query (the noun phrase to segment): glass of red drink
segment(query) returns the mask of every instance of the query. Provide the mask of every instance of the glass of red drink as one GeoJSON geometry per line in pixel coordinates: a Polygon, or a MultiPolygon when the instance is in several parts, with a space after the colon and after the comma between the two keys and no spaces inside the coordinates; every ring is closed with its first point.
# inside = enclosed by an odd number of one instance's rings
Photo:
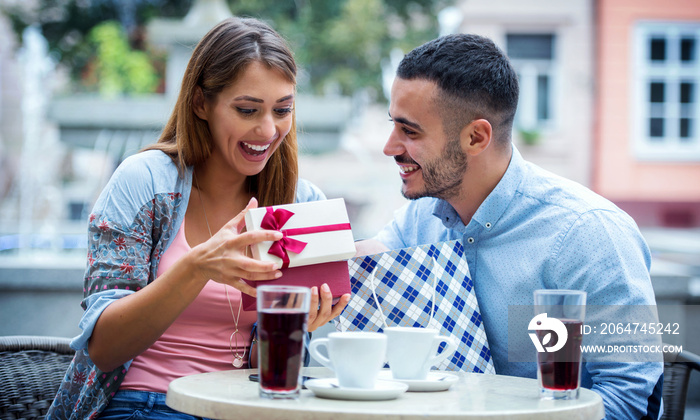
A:
{"type": "Polygon", "coordinates": [[[257,287],[258,341],[259,395],[264,398],[279,399],[291,399],[298,398],[301,385],[300,379],[310,300],[310,288],[295,286],[267,285],[257,287]]]}
{"type": "Polygon", "coordinates": [[[535,317],[530,321],[529,329],[536,331],[530,335],[537,349],[537,374],[540,387],[540,397],[546,399],[578,399],[580,382],[582,333],[585,314],[586,292],[573,290],[563,290],[547,289],[534,291],[535,317]]]}

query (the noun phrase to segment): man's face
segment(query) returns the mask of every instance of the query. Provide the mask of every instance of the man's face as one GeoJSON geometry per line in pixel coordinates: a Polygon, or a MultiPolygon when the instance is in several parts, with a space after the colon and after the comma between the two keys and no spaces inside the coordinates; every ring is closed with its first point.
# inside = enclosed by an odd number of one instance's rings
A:
{"type": "Polygon", "coordinates": [[[402,192],[407,199],[417,199],[423,197],[433,197],[448,199],[459,194],[467,166],[466,156],[461,146],[458,132],[447,137],[444,131],[442,119],[434,98],[438,91],[436,84],[422,79],[408,80],[396,78],[392,87],[389,113],[394,127],[383,150],[385,155],[395,157],[403,183],[402,192]]]}

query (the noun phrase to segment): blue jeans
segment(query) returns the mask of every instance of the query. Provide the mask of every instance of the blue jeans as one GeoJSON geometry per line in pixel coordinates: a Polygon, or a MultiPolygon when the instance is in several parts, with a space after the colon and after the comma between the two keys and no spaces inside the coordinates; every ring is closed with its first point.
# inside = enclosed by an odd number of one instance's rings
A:
{"type": "Polygon", "coordinates": [[[99,419],[110,420],[168,420],[172,419],[189,420],[203,420],[202,418],[179,412],[168,407],[165,403],[166,395],[161,393],[132,390],[121,390],[116,393],[107,407],[101,414],[99,419]]]}

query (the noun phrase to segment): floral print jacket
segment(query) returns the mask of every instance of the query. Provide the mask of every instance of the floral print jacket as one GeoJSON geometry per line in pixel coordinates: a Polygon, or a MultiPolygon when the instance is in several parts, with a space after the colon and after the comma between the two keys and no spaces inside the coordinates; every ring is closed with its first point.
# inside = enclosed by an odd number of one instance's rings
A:
{"type": "Polygon", "coordinates": [[[76,349],[76,353],[46,418],[51,419],[95,419],[108,404],[111,398],[118,389],[128,369],[128,363],[110,372],[104,372],[98,369],[89,357],[87,343],[97,320],[104,309],[115,300],[139,290],[155,279],[160,257],[170,244],[183,220],[191,189],[192,169],[188,168],[183,177],[178,176],[177,168],[169,157],[160,151],[148,151],[128,157],[117,169],[99,197],[88,220],[88,243],[87,266],[84,281],[84,298],[82,305],[85,311],[80,323],[82,333],[72,341],[71,346],[76,349]]]}
{"type": "MultiPolygon", "coordinates": [[[[87,266],[84,281],[84,299],[81,304],[85,310],[79,325],[83,332],[70,343],[76,353],[45,419],[96,419],[119,388],[131,362],[129,362],[108,373],[98,369],[89,357],[87,344],[99,316],[109,304],[146,286],[155,279],[161,256],[172,242],[183,221],[192,185],[192,168],[187,168],[182,177],[170,157],[159,151],[147,151],[130,156],[120,164],[96,202],[88,222],[88,243],[87,266]]],[[[300,179],[297,189],[297,202],[326,198],[316,187],[300,179]]]]}

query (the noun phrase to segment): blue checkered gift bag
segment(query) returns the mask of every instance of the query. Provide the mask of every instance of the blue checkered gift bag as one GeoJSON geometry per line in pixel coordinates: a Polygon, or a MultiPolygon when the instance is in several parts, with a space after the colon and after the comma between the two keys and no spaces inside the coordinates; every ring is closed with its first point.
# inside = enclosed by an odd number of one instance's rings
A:
{"type": "Polygon", "coordinates": [[[459,345],[453,356],[444,360],[436,369],[485,373],[495,373],[486,335],[461,241],[457,240],[407,248],[356,258],[349,260],[352,295],[351,300],[339,318],[335,328],[340,331],[382,331],[385,326],[407,326],[436,328],[441,334],[452,336],[459,345]]]}

